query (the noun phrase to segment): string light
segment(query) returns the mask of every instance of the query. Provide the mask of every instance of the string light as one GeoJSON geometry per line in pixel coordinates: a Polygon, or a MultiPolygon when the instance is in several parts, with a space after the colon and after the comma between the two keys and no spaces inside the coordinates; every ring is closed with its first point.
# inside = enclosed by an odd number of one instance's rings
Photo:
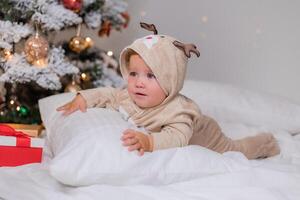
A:
{"type": "Polygon", "coordinates": [[[13,105],[14,105],[15,101],[14,100],[10,100],[10,104],[13,105]]]}
{"type": "Polygon", "coordinates": [[[108,51],[107,54],[109,56],[113,56],[113,52],[112,51],[108,51]]]}
{"type": "Polygon", "coordinates": [[[18,111],[20,111],[21,107],[19,106],[17,106],[16,109],[18,111]]]}
{"type": "Polygon", "coordinates": [[[4,110],[5,108],[4,109],[5,105],[4,104],[0,104],[0,115],[3,116],[4,116],[5,112],[4,110]]]}
{"type": "Polygon", "coordinates": [[[86,80],[87,76],[85,73],[81,73],[81,78],[82,80],[86,80]]]}

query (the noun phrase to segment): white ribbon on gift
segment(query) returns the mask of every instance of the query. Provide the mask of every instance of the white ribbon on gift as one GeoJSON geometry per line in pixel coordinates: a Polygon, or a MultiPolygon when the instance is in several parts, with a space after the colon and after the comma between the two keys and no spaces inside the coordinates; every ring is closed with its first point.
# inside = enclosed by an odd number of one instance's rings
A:
{"type": "MultiPolygon", "coordinates": [[[[0,146],[17,146],[17,137],[11,136],[0,136],[0,146]]],[[[45,140],[40,138],[30,138],[30,147],[33,148],[43,148],[44,146],[45,140]]]]}

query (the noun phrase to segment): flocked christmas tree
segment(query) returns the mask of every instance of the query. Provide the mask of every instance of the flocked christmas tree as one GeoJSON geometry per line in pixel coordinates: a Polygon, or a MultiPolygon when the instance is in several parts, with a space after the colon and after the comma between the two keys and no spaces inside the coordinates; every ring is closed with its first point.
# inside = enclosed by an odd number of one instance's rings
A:
{"type": "Polygon", "coordinates": [[[93,41],[88,37],[81,37],[81,26],[97,30],[100,37],[109,35],[111,29],[120,30],[127,27],[129,16],[126,10],[128,5],[122,0],[1,0],[0,7],[0,80],[4,85],[3,89],[0,88],[0,122],[23,123],[32,124],[41,122],[38,107],[38,99],[51,95],[63,92],[73,92],[82,89],[92,88],[102,86],[120,87],[123,83],[116,70],[118,64],[112,52],[107,52],[93,46],[93,41]],[[72,27],[77,27],[77,34],[68,40],[58,44],[51,44],[48,39],[57,32],[72,27]]]}

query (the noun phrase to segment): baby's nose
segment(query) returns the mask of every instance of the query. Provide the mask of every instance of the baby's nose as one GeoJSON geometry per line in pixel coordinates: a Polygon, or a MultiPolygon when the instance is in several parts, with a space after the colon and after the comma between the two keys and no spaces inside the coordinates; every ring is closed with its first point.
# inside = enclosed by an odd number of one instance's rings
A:
{"type": "Polygon", "coordinates": [[[144,87],[145,85],[145,81],[143,77],[138,77],[136,81],[136,87],[144,87]]]}

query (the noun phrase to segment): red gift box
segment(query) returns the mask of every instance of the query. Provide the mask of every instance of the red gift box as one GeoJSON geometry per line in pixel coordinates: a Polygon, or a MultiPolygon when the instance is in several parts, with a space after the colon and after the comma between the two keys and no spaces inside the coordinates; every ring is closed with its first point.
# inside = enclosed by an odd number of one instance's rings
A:
{"type": "Polygon", "coordinates": [[[6,125],[0,125],[0,166],[17,166],[32,163],[40,163],[42,159],[42,154],[43,150],[44,140],[39,138],[32,138],[22,132],[16,131],[11,127],[6,125]]]}

